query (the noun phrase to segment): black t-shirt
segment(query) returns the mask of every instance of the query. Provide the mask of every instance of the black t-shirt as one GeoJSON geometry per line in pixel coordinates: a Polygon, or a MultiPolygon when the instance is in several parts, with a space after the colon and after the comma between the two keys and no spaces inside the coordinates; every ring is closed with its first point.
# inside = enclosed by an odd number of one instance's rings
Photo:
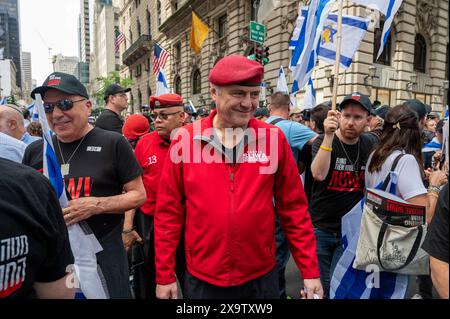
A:
{"type": "MultiPolygon", "coordinates": [[[[332,144],[333,150],[331,156],[330,169],[324,181],[320,182],[314,180],[311,190],[310,205],[310,209],[311,217],[314,227],[323,229],[337,233],[341,233],[341,218],[355,206],[364,196],[365,180],[365,166],[373,146],[376,139],[372,134],[364,134],[360,136],[359,142],[353,145],[341,144],[336,135],[332,144]],[[357,161],[359,149],[359,158],[357,161]],[[355,164],[356,168],[351,164],[355,164]]],[[[312,148],[312,156],[315,157],[324,139],[324,135],[320,135],[315,141],[312,148]]]]}
{"type": "Polygon", "coordinates": [[[434,216],[429,226],[427,234],[422,247],[429,255],[443,262],[449,263],[449,203],[449,187],[447,183],[441,191],[436,207],[434,216]]]}
{"type": "Polygon", "coordinates": [[[101,128],[105,130],[117,132],[117,133],[122,134],[122,128],[124,123],[122,119],[118,114],[111,110],[107,109],[105,109],[100,115],[97,119],[95,123],[95,126],[101,128]]]}
{"type": "Polygon", "coordinates": [[[304,190],[308,201],[310,200],[312,185],[314,181],[314,179],[311,172],[312,156],[312,145],[305,144],[302,150],[300,151],[299,152],[298,157],[298,161],[304,164],[304,171],[305,175],[304,184],[304,190]]]}
{"type": "Polygon", "coordinates": [[[70,247],[67,229],[57,197],[49,182],[43,175],[28,167],[5,159],[0,159],[0,294],[0,298],[31,298],[36,297],[33,287],[34,282],[52,282],[63,278],[66,274],[67,266],[75,263],[70,247]]]}
{"type": "MultiPolygon", "coordinates": [[[[60,145],[65,162],[69,161],[70,171],[68,175],[64,176],[66,188],[71,200],[83,197],[105,197],[119,195],[123,192],[123,185],[131,181],[142,174],[143,170],[137,161],[130,145],[122,135],[95,127],[86,136],[83,141],[79,140],[71,143],[56,142],[56,136],[53,137],[54,148],[60,164],[62,163],[60,152],[60,145]]],[[[90,217],[87,222],[96,236],[100,238],[107,234],[116,226],[123,221],[123,214],[101,214],[90,217]]],[[[28,145],[23,158],[23,163],[36,169],[41,170],[43,166],[42,158],[43,142],[40,140],[28,145]]]]}

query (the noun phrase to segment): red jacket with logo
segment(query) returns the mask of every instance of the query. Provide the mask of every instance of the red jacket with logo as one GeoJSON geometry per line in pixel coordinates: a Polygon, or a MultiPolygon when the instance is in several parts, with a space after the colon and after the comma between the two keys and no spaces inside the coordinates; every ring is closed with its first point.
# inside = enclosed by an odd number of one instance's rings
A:
{"type": "Polygon", "coordinates": [[[238,160],[236,165],[229,161],[222,151],[222,145],[213,134],[212,121],[217,111],[213,111],[209,117],[202,120],[200,129],[199,122],[181,128],[174,137],[162,174],[155,216],[155,242],[157,283],[163,285],[175,282],[175,254],[183,225],[184,227],[187,269],[193,276],[214,285],[223,287],[236,286],[261,276],[272,270],[276,266],[275,229],[275,213],[279,216],[295,261],[305,279],[318,278],[319,272],[316,251],[316,242],[308,210],[307,201],[290,147],[281,131],[277,127],[251,118],[245,145],[238,153],[238,160]]]}
{"type": "Polygon", "coordinates": [[[165,159],[168,152],[170,144],[166,140],[162,139],[156,131],[154,131],[143,136],[136,145],[135,151],[135,155],[138,161],[144,170],[144,172],[142,176],[147,198],[146,202],[139,209],[145,214],[153,216],[155,211],[156,200],[160,178],[164,164],[165,159]]]}

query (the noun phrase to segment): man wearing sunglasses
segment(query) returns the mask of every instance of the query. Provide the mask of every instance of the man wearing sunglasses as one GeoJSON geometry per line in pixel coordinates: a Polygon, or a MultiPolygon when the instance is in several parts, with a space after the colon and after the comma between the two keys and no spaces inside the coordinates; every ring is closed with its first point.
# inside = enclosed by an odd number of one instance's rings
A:
{"type": "MultiPolygon", "coordinates": [[[[107,295],[111,298],[131,298],[129,282],[128,261],[122,241],[123,216],[125,211],[138,207],[145,202],[145,192],[141,178],[142,170],[135,158],[131,147],[122,135],[91,126],[88,121],[92,108],[86,89],[74,76],[56,71],[46,79],[43,85],[33,90],[31,94],[33,99],[37,93],[43,97],[45,113],[50,127],[54,131],[53,144],[60,165],[69,199],[69,206],[63,209],[64,219],[68,226],[79,222],[84,230],[90,229],[104,249],[96,255],[98,264],[105,281],[107,295]]],[[[39,170],[43,169],[43,140],[30,144],[25,152],[23,163],[39,170]]]]}
{"type": "Polygon", "coordinates": [[[116,132],[122,135],[122,129],[124,122],[121,116],[121,112],[127,108],[128,104],[128,98],[126,93],[130,92],[132,88],[124,88],[117,84],[112,84],[105,89],[104,99],[106,104],[105,108],[96,121],[95,125],[103,129],[116,132]]]}
{"type": "MultiPolygon", "coordinates": [[[[155,299],[156,280],[155,265],[154,236],[154,215],[159,184],[161,174],[170,145],[171,132],[184,125],[185,117],[182,97],[177,94],[164,94],[156,97],[151,95],[150,102],[150,107],[152,111],[152,116],[154,119],[155,131],[145,135],[138,142],[135,149],[135,155],[144,170],[143,179],[147,197],[145,204],[139,210],[138,215],[140,219],[138,224],[143,227],[138,231],[144,240],[144,258],[143,277],[146,282],[145,299],[155,299]]],[[[182,280],[185,261],[183,251],[179,249],[177,256],[177,275],[182,286],[182,280]]]]}

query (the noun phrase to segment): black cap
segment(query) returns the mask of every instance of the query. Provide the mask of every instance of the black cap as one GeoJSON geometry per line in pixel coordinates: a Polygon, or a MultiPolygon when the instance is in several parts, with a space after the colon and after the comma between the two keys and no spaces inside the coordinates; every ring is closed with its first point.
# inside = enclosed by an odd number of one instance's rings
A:
{"type": "Polygon", "coordinates": [[[270,117],[270,113],[267,107],[259,107],[255,110],[254,115],[254,117],[258,117],[263,116],[270,117]]]}
{"type": "Polygon", "coordinates": [[[120,93],[126,93],[131,91],[131,88],[124,88],[122,87],[118,84],[112,84],[108,86],[105,91],[104,96],[105,102],[109,96],[112,95],[120,93]]]}
{"type": "Polygon", "coordinates": [[[31,97],[35,100],[35,94],[40,94],[43,98],[47,90],[51,89],[55,89],[62,92],[73,95],[79,95],[84,97],[88,99],[89,97],[87,91],[85,87],[75,76],[68,74],[60,72],[54,72],[47,77],[42,86],[35,88],[31,93],[31,97]]]}
{"type": "Polygon", "coordinates": [[[368,96],[362,94],[358,92],[355,92],[350,95],[346,96],[340,104],[340,109],[342,110],[347,104],[352,103],[356,103],[360,105],[371,114],[373,115],[374,111],[372,107],[372,104],[368,96]]]}
{"type": "Polygon", "coordinates": [[[424,118],[427,114],[431,112],[431,107],[416,99],[409,99],[411,100],[406,100],[404,103],[409,109],[417,113],[419,117],[419,119],[424,118]]]}
{"type": "Polygon", "coordinates": [[[375,115],[379,116],[380,117],[384,120],[386,116],[386,115],[391,108],[387,105],[382,105],[384,106],[378,107],[375,111],[375,115]]]}

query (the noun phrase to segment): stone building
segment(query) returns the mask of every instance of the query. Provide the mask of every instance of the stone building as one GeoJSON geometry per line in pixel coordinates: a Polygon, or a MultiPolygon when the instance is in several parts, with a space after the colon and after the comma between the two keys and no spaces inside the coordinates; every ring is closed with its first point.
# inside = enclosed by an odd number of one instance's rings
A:
{"type": "MultiPolygon", "coordinates": [[[[209,90],[208,75],[217,60],[228,54],[250,55],[254,49],[254,44],[249,39],[249,22],[255,20],[257,0],[120,0],[120,29],[127,38],[121,49],[122,65],[121,74],[131,76],[134,82],[132,93],[132,111],[137,112],[142,105],[148,104],[148,97],[156,90],[155,77],[152,71],[152,48],[154,43],[158,43],[171,54],[164,71],[169,85],[174,91],[181,94],[187,103],[190,98],[196,106],[211,106],[209,90]],[[210,27],[210,32],[202,47],[201,55],[196,56],[189,46],[192,8],[210,27]]],[[[344,14],[369,17],[371,21],[369,28],[351,67],[345,73],[342,69],[339,78],[338,101],[346,94],[355,91],[371,95],[372,100],[378,100],[383,104],[395,105],[408,98],[417,98],[430,104],[435,111],[440,111],[448,96],[449,0],[405,0],[395,18],[389,42],[380,58],[374,62],[379,45],[384,19],[378,12],[354,4],[350,1],[344,0],[344,14]]],[[[291,54],[288,45],[297,15],[299,0],[285,0],[264,22],[267,28],[266,44],[270,49],[270,61],[265,67],[265,80],[269,94],[276,85],[279,67],[283,66],[287,70],[291,54]]],[[[320,60],[312,76],[318,103],[331,99],[331,78],[334,67],[320,60]]],[[[288,83],[292,84],[292,74],[286,71],[288,83]]],[[[303,94],[299,93],[297,97],[301,105],[303,94]]]]}

